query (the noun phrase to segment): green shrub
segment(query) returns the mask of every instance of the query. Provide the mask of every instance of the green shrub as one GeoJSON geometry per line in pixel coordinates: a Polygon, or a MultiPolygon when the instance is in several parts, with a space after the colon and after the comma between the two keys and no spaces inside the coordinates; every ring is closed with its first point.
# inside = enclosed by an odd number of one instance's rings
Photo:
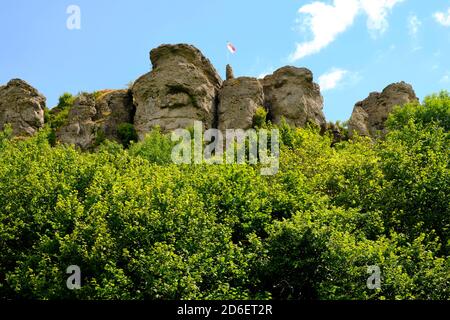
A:
{"type": "Polygon", "coordinates": [[[60,96],[56,108],[61,109],[61,110],[71,108],[73,105],[75,98],[72,94],[66,92],[60,96]]]}
{"type": "Polygon", "coordinates": [[[331,148],[332,136],[320,134],[319,128],[293,128],[284,123],[280,127],[282,141],[279,173],[273,176],[261,176],[257,165],[176,165],[171,162],[172,140],[155,128],[142,142],[132,143],[127,150],[118,143],[105,140],[93,153],[84,153],[72,147],[60,145],[52,148],[48,141],[49,130],[43,130],[29,139],[12,139],[10,127],[0,134],[0,299],[362,299],[450,299],[449,176],[449,133],[447,127],[446,94],[426,98],[426,112],[418,105],[396,110],[390,119],[391,130],[385,139],[377,141],[362,138],[341,142],[331,148]],[[71,265],[81,266],[82,288],[72,291],[66,288],[66,268],[71,265]],[[368,266],[378,266],[382,274],[381,289],[372,290],[367,287],[368,266]]]}
{"type": "Polygon", "coordinates": [[[425,97],[423,104],[413,103],[408,104],[403,107],[396,109],[390,116],[387,122],[388,127],[392,130],[399,130],[411,123],[421,127],[425,127],[428,125],[433,123],[442,128],[448,132],[450,129],[450,93],[446,91],[442,91],[441,93],[425,97]]]}
{"type": "Polygon", "coordinates": [[[75,99],[76,98],[69,93],[65,93],[59,97],[58,105],[50,110],[46,109],[44,111],[44,118],[46,126],[51,129],[48,135],[48,139],[51,145],[54,146],[56,145],[56,131],[63,126],[67,124],[69,112],[73,105],[75,99]]]}
{"type": "Polygon", "coordinates": [[[152,163],[161,164],[168,164],[172,162],[171,157],[172,149],[174,145],[170,138],[170,136],[162,134],[159,128],[155,128],[139,143],[132,144],[129,151],[131,155],[141,157],[147,160],[152,163]]]}
{"type": "Polygon", "coordinates": [[[121,123],[117,128],[117,133],[122,144],[127,149],[134,140],[134,142],[138,141],[138,136],[133,124],[127,123],[121,123]]]}
{"type": "Polygon", "coordinates": [[[255,114],[253,117],[253,127],[258,128],[262,128],[266,123],[267,119],[267,115],[268,113],[264,107],[258,107],[256,110],[255,114]]]}

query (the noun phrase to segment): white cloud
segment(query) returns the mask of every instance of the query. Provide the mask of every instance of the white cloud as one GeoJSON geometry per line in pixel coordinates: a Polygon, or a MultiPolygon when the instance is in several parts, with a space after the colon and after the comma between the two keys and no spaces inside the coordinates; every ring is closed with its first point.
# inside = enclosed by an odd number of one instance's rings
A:
{"type": "Polygon", "coordinates": [[[387,16],[394,6],[405,0],[360,0],[361,4],[363,10],[368,16],[367,26],[371,32],[373,36],[384,33],[388,28],[389,24],[387,20],[387,16]]]}
{"type": "Polygon", "coordinates": [[[257,76],[258,79],[262,79],[268,75],[273,74],[273,73],[275,70],[275,68],[271,67],[266,69],[257,76]]]}
{"type": "Polygon", "coordinates": [[[450,27],[450,8],[449,8],[447,13],[443,12],[436,12],[434,15],[435,20],[440,24],[446,27],[450,27]]]}
{"type": "Polygon", "coordinates": [[[450,75],[448,74],[444,75],[441,79],[440,82],[445,83],[449,83],[450,81],[450,75]]]}
{"type": "Polygon", "coordinates": [[[323,2],[314,2],[310,4],[302,6],[299,10],[300,14],[310,15],[304,22],[304,26],[309,28],[313,34],[314,39],[311,41],[297,44],[296,51],[291,55],[290,60],[295,61],[312,54],[315,54],[335,40],[338,35],[346,30],[352,25],[359,9],[359,0],[335,0],[333,5],[324,4],[323,2]]]}
{"type": "Polygon", "coordinates": [[[318,80],[321,90],[324,91],[330,90],[335,88],[341,83],[344,78],[348,73],[348,70],[338,69],[335,68],[330,71],[320,76],[318,80]]]}
{"type": "Polygon", "coordinates": [[[419,18],[415,15],[411,15],[408,19],[408,26],[409,32],[412,37],[416,37],[422,24],[422,23],[419,18]]]}
{"type": "Polygon", "coordinates": [[[419,39],[418,35],[421,27],[422,25],[422,21],[415,14],[411,14],[408,19],[408,26],[409,34],[411,38],[412,42],[412,48],[411,50],[413,53],[419,51],[423,49],[422,45],[419,43],[419,39]]]}
{"type": "Polygon", "coordinates": [[[301,7],[298,11],[298,13],[307,17],[296,22],[301,24],[300,30],[310,30],[313,36],[313,40],[300,43],[297,43],[295,52],[289,57],[292,62],[296,61],[310,55],[317,53],[330,44],[336,39],[338,35],[344,32],[353,25],[355,19],[358,14],[362,13],[368,15],[367,26],[373,36],[384,33],[388,27],[387,15],[394,6],[405,0],[333,0],[333,4],[327,4],[320,1],[316,1],[301,7]]]}

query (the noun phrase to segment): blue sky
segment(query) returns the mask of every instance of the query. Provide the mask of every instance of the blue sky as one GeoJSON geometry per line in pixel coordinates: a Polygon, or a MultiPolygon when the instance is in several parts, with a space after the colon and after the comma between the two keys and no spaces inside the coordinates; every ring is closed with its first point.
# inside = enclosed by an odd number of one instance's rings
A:
{"type": "Polygon", "coordinates": [[[390,83],[403,80],[412,84],[421,100],[425,95],[445,89],[450,91],[450,0],[325,0],[321,1],[215,0],[126,0],[38,0],[2,0],[0,15],[1,45],[0,54],[0,83],[4,84],[12,78],[22,78],[37,88],[47,97],[49,107],[54,106],[61,93],[120,88],[150,70],[149,50],[163,43],[191,43],[198,47],[213,63],[223,77],[226,63],[231,63],[237,76],[261,76],[285,65],[311,68],[317,82],[321,83],[325,100],[325,114],[329,120],[348,120],[355,103],[374,91],[380,91],[390,83]],[[69,16],[66,12],[69,5],[77,5],[81,10],[81,30],[69,30],[66,25],[69,16]],[[226,48],[227,41],[231,41],[239,49],[235,55],[229,55],[226,48]]]}

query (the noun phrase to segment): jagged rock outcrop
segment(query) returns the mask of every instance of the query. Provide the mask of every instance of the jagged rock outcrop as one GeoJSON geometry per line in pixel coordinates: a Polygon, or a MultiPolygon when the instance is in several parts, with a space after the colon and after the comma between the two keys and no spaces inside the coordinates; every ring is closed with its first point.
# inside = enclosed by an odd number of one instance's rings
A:
{"type": "Polygon", "coordinates": [[[395,106],[402,106],[408,103],[419,101],[411,85],[404,82],[400,82],[389,85],[381,93],[377,92],[371,93],[365,100],[358,102],[355,106],[351,117],[348,124],[349,132],[350,136],[353,136],[355,132],[363,136],[369,136],[373,137],[384,136],[386,132],[385,122],[395,106]]]}
{"type": "MultiPolygon", "coordinates": [[[[136,80],[130,90],[107,90],[91,94],[82,94],[77,97],[66,118],[66,107],[56,108],[49,113],[53,117],[64,110],[62,117],[58,115],[57,126],[63,125],[56,129],[56,139],[63,143],[76,145],[83,149],[91,149],[104,139],[122,141],[118,129],[124,123],[133,124],[141,140],[153,127],[160,127],[163,133],[167,133],[179,128],[192,127],[195,121],[201,121],[206,129],[215,127],[221,130],[232,129],[248,129],[252,127],[255,113],[258,107],[263,106],[268,112],[268,119],[275,124],[280,124],[283,118],[291,125],[297,127],[304,127],[309,123],[314,123],[321,127],[323,131],[333,133],[333,145],[346,138],[337,126],[327,125],[323,111],[323,98],[318,84],[314,83],[312,72],[308,69],[289,66],[281,68],[262,79],[246,77],[235,78],[231,66],[226,65],[226,81],[223,82],[211,62],[195,47],[185,44],[163,45],[150,51],[150,59],[153,66],[153,70],[136,80]]],[[[21,79],[14,79],[4,86],[0,86],[0,130],[9,122],[12,126],[14,136],[26,136],[31,135],[44,126],[44,112],[46,100],[38,91],[21,79]]],[[[381,93],[371,93],[368,98],[356,104],[349,122],[349,132],[350,136],[356,132],[360,135],[375,137],[382,136],[386,133],[385,122],[394,107],[418,100],[411,85],[401,82],[387,86],[381,93]]],[[[124,131],[130,132],[130,126],[124,126],[124,131]]]]}
{"type": "Polygon", "coordinates": [[[132,88],[134,102],[136,106],[135,127],[141,139],[154,127],[159,126],[163,132],[169,132],[175,129],[190,127],[196,120],[204,122],[205,129],[211,128],[214,123],[217,94],[222,84],[222,80],[209,60],[196,48],[190,45],[180,44],[176,45],[163,45],[151,51],[150,58],[153,65],[153,71],[137,79],[132,88]]]}
{"type": "Polygon", "coordinates": [[[117,130],[122,123],[132,123],[134,111],[132,100],[131,92],[127,90],[109,90],[100,92],[96,95],[92,94],[81,94],[75,99],[73,107],[70,109],[66,125],[62,126],[57,132],[57,140],[62,143],[75,145],[84,150],[91,149],[102,140],[107,139],[120,141],[117,130]]]}
{"type": "Polygon", "coordinates": [[[94,118],[97,112],[95,106],[95,97],[91,94],[81,94],[75,99],[73,107],[70,110],[68,115],[67,124],[61,127],[57,132],[57,140],[63,143],[77,146],[85,150],[93,146],[97,135],[97,127],[94,118]]]}
{"type": "Polygon", "coordinates": [[[260,82],[256,78],[244,77],[232,79],[225,81],[219,95],[218,116],[218,130],[235,129],[248,129],[252,127],[254,117],[257,108],[263,105],[264,101],[264,97],[263,88],[260,82]]]}
{"type": "Polygon", "coordinates": [[[230,80],[235,78],[234,75],[233,69],[232,68],[230,64],[227,64],[226,67],[226,80],[230,80]]]}
{"type": "Polygon", "coordinates": [[[265,104],[269,112],[269,119],[275,124],[279,124],[284,117],[286,122],[292,126],[303,127],[309,122],[322,126],[326,123],[323,111],[323,98],[321,94],[319,85],[313,82],[313,75],[311,71],[305,68],[299,68],[289,66],[278,69],[271,75],[265,77],[262,81],[265,97],[265,104]]]}
{"type": "Polygon", "coordinates": [[[114,90],[112,91],[106,91],[97,98],[96,107],[97,112],[95,118],[94,118],[104,133],[106,139],[115,140],[120,140],[120,138],[117,131],[120,125],[126,123],[133,123],[134,120],[135,108],[133,104],[133,98],[130,90],[114,90]]]}
{"type": "Polygon", "coordinates": [[[26,82],[20,79],[13,79],[4,86],[0,86],[0,130],[2,130],[6,124],[11,124],[14,136],[31,136],[44,126],[44,111],[46,102],[46,98],[42,95],[34,88],[26,82]]]}
{"type": "Polygon", "coordinates": [[[154,68],[151,72],[139,78],[134,84],[132,88],[134,102],[136,106],[135,127],[141,139],[154,127],[159,126],[163,132],[169,132],[176,129],[191,127],[196,120],[203,122],[205,129],[210,128],[217,124],[218,129],[235,128],[245,129],[251,127],[254,113],[258,106],[264,105],[269,112],[269,118],[277,125],[284,117],[289,124],[303,128],[309,121],[322,126],[325,122],[323,111],[323,99],[321,95],[319,86],[313,82],[313,75],[308,69],[291,67],[284,67],[262,80],[245,77],[235,79],[231,66],[227,64],[226,73],[227,80],[222,86],[222,81],[209,60],[204,57],[200,51],[191,45],[183,44],[163,45],[151,51],[150,56],[154,68]]]}

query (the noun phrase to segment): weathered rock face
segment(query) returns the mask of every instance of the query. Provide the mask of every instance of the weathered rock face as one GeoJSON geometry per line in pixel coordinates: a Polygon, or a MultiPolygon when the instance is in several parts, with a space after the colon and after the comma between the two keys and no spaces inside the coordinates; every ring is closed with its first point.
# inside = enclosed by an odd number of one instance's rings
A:
{"type": "MultiPolygon", "coordinates": [[[[258,107],[263,106],[268,112],[268,119],[278,125],[284,118],[288,124],[297,127],[304,127],[310,122],[319,125],[324,133],[328,131],[334,135],[333,145],[345,138],[338,128],[326,124],[320,87],[313,80],[313,74],[309,69],[289,66],[281,68],[263,79],[244,77],[235,78],[231,66],[226,65],[226,75],[227,81],[223,82],[215,69],[207,58],[195,47],[185,44],[163,45],[149,52],[153,70],[135,81],[131,90],[111,90],[103,91],[98,94],[81,94],[76,100],[68,115],[64,125],[57,130],[56,135],[57,140],[63,143],[74,144],[84,149],[91,149],[104,139],[120,141],[119,127],[125,123],[133,124],[141,140],[153,128],[159,126],[165,134],[176,129],[192,127],[195,121],[201,121],[206,129],[215,127],[221,130],[232,129],[248,129],[252,127],[255,113],[258,107]]],[[[15,136],[27,136],[33,134],[44,125],[44,112],[46,99],[38,91],[22,80],[14,79],[4,86],[0,86],[0,131],[6,123],[11,123],[15,136]]],[[[350,136],[356,132],[362,135],[377,137],[386,133],[385,122],[394,107],[418,100],[411,85],[401,82],[388,86],[380,93],[371,93],[368,98],[356,104],[349,125],[350,136]]],[[[63,111],[62,107],[51,110],[53,115],[63,111]]],[[[66,113],[57,119],[59,124],[66,113]]]]}
{"type": "Polygon", "coordinates": [[[97,126],[94,120],[94,118],[97,112],[95,106],[95,99],[93,95],[89,94],[82,94],[75,99],[73,107],[70,109],[68,117],[67,124],[60,128],[57,132],[57,140],[63,143],[77,146],[85,150],[94,145],[97,133],[97,126]]]}
{"type": "Polygon", "coordinates": [[[226,67],[226,80],[230,80],[235,78],[234,75],[233,69],[232,68],[230,64],[227,64],[226,67]]]}
{"type": "Polygon", "coordinates": [[[120,125],[126,123],[133,123],[135,111],[135,108],[133,104],[133,98],[130,90],[115,90],[113,91],[107,91],[97,98],[96,107],[97,112],[95,118],[94,118],[104,133],[106,138],[112,140],[118,140],[119,138],[117,130],[120,125]]]}
{"type": "Polygon", "coordinates": [[[400,82],[389,85],[381,93],[375,92],[370,94],[365,100],[358,102],[355,106],[351,117],[348,124],[350,137],[356,132],[360,135],[373,137],[382,136],[386,134],[385,122],[395,106],[402,106],[408,103],[419,101],[411,85],[404,82],[400,82]]]}
{"type": "Polygon", "coordinates": [[[82,94],[76,98],[74,105],[69,112],[67,123],[57,131],[57,140],[63,143],[76,145],[84,150],[91,149],[102,139],[119,140],[117,130],[121,123],[132,123],[134,111],[132,100],[131,92],[124,90],[116,90],[112,91],[103,91],[97,98],[92,94],[82,94]]]}
{"type": "Polygon", "coordinates": [[[175,129],[190,127],[196,120],[204,122],[205,128],[211,128],[214,122],[217,94],[222,84],[222,80],[208,59],[205,58],[199,50],[192,46],[184,44],[177,45],[163,45],[151,51],[150,56],[153,67],[152,71],[138,79],[134,84],[132,89],[134,101],[136,106],[135,127],[141,139],[154,127],[159,126],[163,132],[169,132],[175,129]]]}
{"type": "Polygon", "coordinates": [[[14,136],[31,136],[44,126],[44,111],[46,102],[46,98],[42,95],[34,88],[24,81],[19,79],[13,79],[5,86],[0,86],[0,130],[3,130],[5,124],[11,124],[14,136]]]}
{"type": "Polygon", "coordinates": [[[263,105],[264,101],[264,95],[261,83],[256,78],[242,77],[241,78],[231,79],[225,81],[219,95],[218,116],[218,130],[233,129],[248,129],[252,127],[254,117],[257,108],[263,105]]]}
{"type": "Polygon", "coordinates": [[[277,70],[271,75],[267,76],[262,80],[265,97],[265,104],[269,111],[269,117],[274,124],[279,124],[284,117],[286,122],[292,126],[303,127],[309,122],[313,122],[320,126],[325,124],[325,117],[323,113],[323,98],[321,94],[319,85],[313,82],[313,75],[311,71],[305,68],[299,68],[288,66],[277,70]]]}

